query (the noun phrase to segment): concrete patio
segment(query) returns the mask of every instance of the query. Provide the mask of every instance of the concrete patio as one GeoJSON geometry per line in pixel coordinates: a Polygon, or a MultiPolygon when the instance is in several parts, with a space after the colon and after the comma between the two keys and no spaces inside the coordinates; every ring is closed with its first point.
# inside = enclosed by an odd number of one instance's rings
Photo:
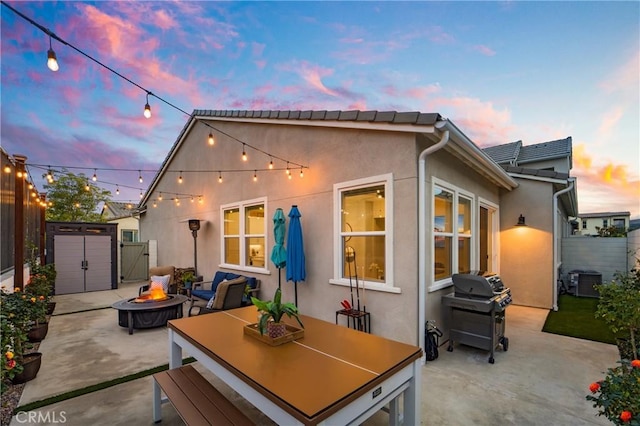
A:
{"type": "MultiPolygon", "coordinates": [[[[507,312],[507,335],[510,341],[508,352],[497,351],[495,365],[488,364],[488,352],[458,345],[453,352],[446,352],[446,345],[440,348],[440,357],[424,366],[422,376],[422,425],[609,425],[605,418],[596,416],[596,410],[585,398],[590,383],[600,378],[607,368],[615,365],[619,354],[615,346],[540,332],[547,314],[546,310],[511,305],[507,312]]],[[[127,329],[118,326],[116,309],[109,308],[113,302],[136,295],[139,284],[123,284],[118,290],[56,296],[57,307],[50,322],[49,333],[38,349],[43,353],[42,367],[37,377],[25,386],[20,405],[101,383],[168,363],[167,328],[136,330],[129,336],[127,329]]],[[[39,408],[31,413],[21,413],[11,421],[11,425],[29,424],[106,425],[153,425],[151,413],[152,388],[151,376],[142,378],[39,408]]],[[[274,424],[269,419],[211,374],[196,367],[253,420],[260,425],[274,424]]],[[[182,421],[169,404],[164,404],[162,425],[181,425],[182,421]]],[[[368,426],[385,425],[388,418],[385,412],[380,412],[364,423],[368,426]]]]}

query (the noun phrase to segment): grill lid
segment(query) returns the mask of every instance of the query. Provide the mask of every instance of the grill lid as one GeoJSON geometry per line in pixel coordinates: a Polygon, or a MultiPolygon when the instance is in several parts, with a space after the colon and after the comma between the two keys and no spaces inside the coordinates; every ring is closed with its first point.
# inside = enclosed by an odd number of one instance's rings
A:
{"type": "Polygon", "coordinates": [[[481,299],[489,299],[493,297],[504,289],[504,285],[498,276],[494,274],[488,274],[484,271],[471,271],[473,272],[462,274],[453,274],[452,279],[454,286],[455,297],[461,297],[481,299]]]}

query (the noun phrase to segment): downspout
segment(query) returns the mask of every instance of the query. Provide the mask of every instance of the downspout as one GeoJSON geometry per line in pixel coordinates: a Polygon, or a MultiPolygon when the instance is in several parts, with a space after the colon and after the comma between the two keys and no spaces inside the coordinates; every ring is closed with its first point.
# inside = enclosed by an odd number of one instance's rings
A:
{"type": "MultiPolygon", "coordinates": [[[[420,153],[418,163],[418,170],[419,174],[418,179],[419,202],[418,207],[418,231],[419,241],[418,260],[419,274],[418,278],[419,282],[418,295],[418,319],[419,331],[418,340],[420,348],[425,348],[425,337],[426,297],[426,262],[424,257],[426,253],[426,198],[425,189],[426,167],[426,157],[434,152],[439,150],[445,146],[449,141],[449,130],[445,130],[443,133],[439,142],[427,148],[420,153]]],[[[435,124],[435,128],[440,129],[447,125],[448,121],[439,121],[435,124]]],[[[425,362],[424,355],[421,362],[425,362]]]]}
{"type": "Polygon", "coordinates": [[[559,196],[573,190],[575,179],[573,178],[569,178],[569,186],[566,188],[554,193],[553,200],[553,212],[552,210],[553,218],[553,262],[554,266],[553,275],[553,310],[558,312],[558,268],[560,265],[557,260],[558,250],[559,252],[558,243],[558,228],[559,228],[557,211],[558,205],[558,200],[559,196]]]}

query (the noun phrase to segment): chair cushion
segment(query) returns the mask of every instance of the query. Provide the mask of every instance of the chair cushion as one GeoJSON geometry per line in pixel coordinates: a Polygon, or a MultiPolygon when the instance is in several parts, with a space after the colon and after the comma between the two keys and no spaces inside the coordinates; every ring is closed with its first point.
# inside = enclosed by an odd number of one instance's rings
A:
{"type": "Polygon", "coordinates": [[[192,296],[195,297],[206,300],[208,300],[214,297],[215,295],[215,291],[208,290],[196,289],[197,290],[192,290],[192,296]]]}
{"type": "Polygon", "coordinates": [[[219,309],[217,310],[223,309],[225,300],[229,286],[234,284],[241,283],[246,283],[246,277],[242,276],[238,276],[238,278],[233,279],[225,281],[221,284],[216,292],[215,299],[212,306],[212,309],[219,309]]]}

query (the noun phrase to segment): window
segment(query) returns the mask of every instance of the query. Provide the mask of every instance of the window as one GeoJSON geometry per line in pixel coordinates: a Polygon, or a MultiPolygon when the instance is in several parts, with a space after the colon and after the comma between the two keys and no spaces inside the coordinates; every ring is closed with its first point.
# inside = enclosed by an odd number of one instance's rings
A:
{"type": "Polygon", "coordinates": [[[587,220],[582,220],[582,229],[587,229],[587,220]]]}
{"type": "Polygon", "coordinates": [[[123,229],[121,232],[121,241],[124,242],[138,242],[138,231],[136,230],[131,230],[123,229]]]}
{"type": "Polygon", "coordinates": [[[221,207],[221,213],[223,234],[221,251],[223,266],[246,269],[253,268],[265,270],[266,231],[265,209],[266,199],[257,199],[224,206],[221,207]]]}
{"type": "Polygon", "coordinates": [[[334,257],[334,278],[331,283],[343,285],[355,285],[357,278],[359,285],[365,285],[367,289],[374,289],[399,293],[399,289],[393,287],[393,279],[387,272],[393,270],[392,250],[393,244],[392,229],[392,175],[388,174],[334,185],[336,243],[334,257]]]}
{"type": "Polygon", "coordinates": [[[608,221],[607,219],[603,219],[603,228],[607,228],[608,226],[608,221]]]}
{"type": "Polygon", "coordinates": [[[613,219],[613,226],[619,229],[625,230],[625,219],[613,219]]]}
{"type": "Polygon", "coordinates": [[[433,263],[434,282],[448,279],[455,273],[470,271],[474,265],[475,247],[473,243],[473,197],[452,186],[445,186],[445,184],[438,183],[433,186],[433,263]]]}

